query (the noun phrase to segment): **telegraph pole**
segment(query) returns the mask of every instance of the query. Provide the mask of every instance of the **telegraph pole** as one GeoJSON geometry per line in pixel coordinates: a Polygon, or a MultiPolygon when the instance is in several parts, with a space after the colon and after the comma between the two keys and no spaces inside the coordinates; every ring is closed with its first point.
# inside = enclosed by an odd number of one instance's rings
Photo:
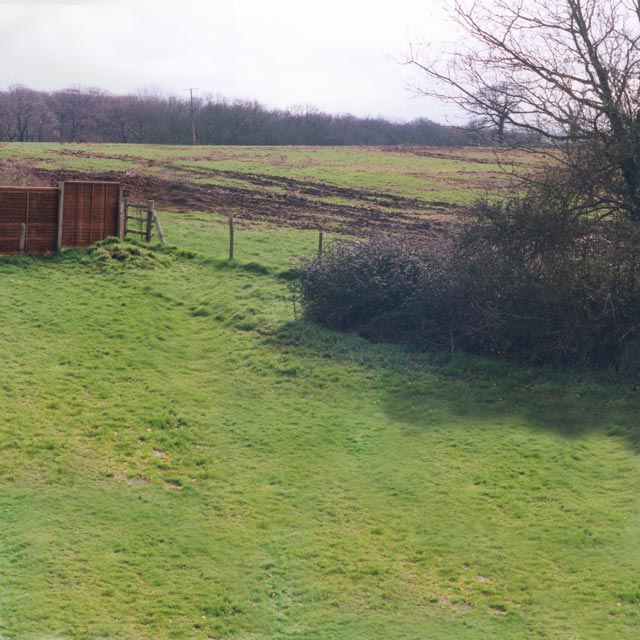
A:
{"type": "Polygon", "coordinates": [[[193,95],[193,91],[198,88],[189,88],[190,96],[191,121],[192,133],[192,144],[195,146],[197,143],[196,135],[195,118],[195,111],[193,95]]]}

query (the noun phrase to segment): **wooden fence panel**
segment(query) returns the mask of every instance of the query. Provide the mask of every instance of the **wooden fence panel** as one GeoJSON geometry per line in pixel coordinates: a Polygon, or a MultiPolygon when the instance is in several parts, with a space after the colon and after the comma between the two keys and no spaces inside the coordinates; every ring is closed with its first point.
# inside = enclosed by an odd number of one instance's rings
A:
{"type": "Polygon", "coordinates": [[[120,184],[104,182],[99,183],[79,182],[64,182],[64,189],[62,235],[62,247],[84,247],[110,236],[118,236],[120,232],[120,184]]]}
{"type": "Polygon", "coordinates": [[[59,192],[57,188],[15,187],[0,187],[0,253],[19,253],[21,229],[22,224],[26,225],[25,251],[31,253],[46,253],[56,250],[56,230],[58,211],[57,212],[59,192]]]}
{"type": "Polygon", "coordinates": [[[31,205],[27,225],[25,251],[31,253],[46,253],[56,250],[56,230],[58,211],[58,199],[59,195],[57,189],[48,189],[44,191],[37,191],[31,194],[30,201],[31,205]]]}
{"type": "Polygon", "coordinates": [[[0,187],[0,253],[19,253],[22,224],[26,227],[24,252],[29,253],[44,253],[53,252],[62,247],[84,247],[110,236],[122,236],[123,228],[120,184],[112,182],[64,182],[60,187],[0,187]]]}

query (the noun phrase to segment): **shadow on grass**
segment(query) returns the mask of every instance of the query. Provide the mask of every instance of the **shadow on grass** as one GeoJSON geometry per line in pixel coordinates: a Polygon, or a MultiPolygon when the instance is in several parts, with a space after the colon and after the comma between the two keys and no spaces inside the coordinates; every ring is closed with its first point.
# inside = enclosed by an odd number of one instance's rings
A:
{"type": "Polygon", "coordinates": [[[301,356],[325,358],[356,366],[375,374],[386,413],[395,419],[417,427],[428,427],[438,416],[487,421],[517,418],[534,428],[548,430],[567,438],[577,438],[592,432],[623,438],[635,452],[640,453],[640,395],[637,385],[595,373],[543,368],[525,369],[512,363],[458,353],[433,355],[406,346],[371,343],[353,334],[338,334],[302,320],[282,324],[270,339],[278,348],[293,348],[301,356]]]}

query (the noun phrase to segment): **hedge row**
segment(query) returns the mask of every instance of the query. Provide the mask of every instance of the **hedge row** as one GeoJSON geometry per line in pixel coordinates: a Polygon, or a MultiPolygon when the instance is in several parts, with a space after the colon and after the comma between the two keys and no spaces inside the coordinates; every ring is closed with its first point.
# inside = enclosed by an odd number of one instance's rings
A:
{"type": "Polygon", "coordinates": [[[640,230],[628,223],[613,220],[603,223],[579,214],[561,198],[534,192],[499,203],[478,202],[473,209],[473,220],[445,242],[430,242],[386,236],[374,237],[365,242],[342,240],[332,243],[323,256],[306,260],[301,267],[298,291],[305,317],[333,329],[358,332],[376,341],[416,343],[432,350],[459,349],[474,353],[508,357],[529,364],[556,364],[598,368],[615,366],[625,373],[640,373],[640,230]]]}

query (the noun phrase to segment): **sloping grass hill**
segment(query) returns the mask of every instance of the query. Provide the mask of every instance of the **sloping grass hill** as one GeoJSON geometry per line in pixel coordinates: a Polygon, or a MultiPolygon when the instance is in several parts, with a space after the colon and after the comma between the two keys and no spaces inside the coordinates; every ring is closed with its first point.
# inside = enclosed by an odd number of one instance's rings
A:
{"type": "Polygon", "coordinates": [[[306,232],[240,231],[235,263],[224,261],[226,231],[209,217],[161,214],[169,238],[181,251],[107,243],[86,253],[68,252],[53,258],[0,259],[0,346],[2,359],[0,419],[0,637],[4,639],[279,639],[427,638],[450,639],[636,639],[640,620],[638,397],[636,388],[563,372],[533,371],[458,355],[439,358],[324,331],[295,319],[289,286],[296,256],[313,251],[317,237],[306,232]]]}

